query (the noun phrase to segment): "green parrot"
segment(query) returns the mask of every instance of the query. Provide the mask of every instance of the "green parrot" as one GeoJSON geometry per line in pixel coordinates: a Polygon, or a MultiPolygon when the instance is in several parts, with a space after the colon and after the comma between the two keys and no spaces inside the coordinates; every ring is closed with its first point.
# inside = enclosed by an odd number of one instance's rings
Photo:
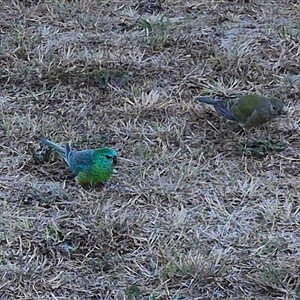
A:
{"type": "Polygon", "coordinates": [[[280,99],[272,97],[269,98],[267,97],[251,94],[243,96],[236,99],[232,99],[227,101],[223,101],[207,97],[196,97],[195,100],[201,102],[213,105],[216,111],[225,117],[229,119],[237,122],[246,130],[260,125],[267,122],[273,118],[277,115],[281,114],[284,104],[280,99]]]}
{"type": "Polygon", "coordinates": [[[88,184],[95,185],[103,182],[108,180],[112,175],[113,171],[113,167],[116,163],[117,159],[117,152],[110,148],[101,148],[93,150],[83,150],[79,151],[75,150],[71,150],[70,142],[65,144],[64,148],[42,137],[37,138],[43,143],[58,151],[61,157],[63,157],[74,174],[76,176],[75,179],[77,183],[83,185],[88,184]]]}

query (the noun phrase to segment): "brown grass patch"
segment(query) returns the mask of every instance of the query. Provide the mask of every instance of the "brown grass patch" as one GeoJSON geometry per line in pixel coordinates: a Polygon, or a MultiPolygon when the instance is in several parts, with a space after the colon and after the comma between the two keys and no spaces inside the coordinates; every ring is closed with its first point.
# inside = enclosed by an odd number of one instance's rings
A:
{"type": "Polygon", "coordinates": [[[298,299],[300,283],[299,178],[299,108],[297,104],[300,94],[299,5],[294,1],[141,1],[3,1],[0,22],[1,35],[0,148],[1,153],[0,216],[0,299],[298,299]],[[289,143],[282,153],[272,153],[263,158],[247,156],[238,150],[238,144],[248,138],[234,122],[226,121],[206,107],[194,103],[193,98],[198,95],[234,96],[247,91],[280,97],[286,102],[288,115],[250,133],[251,138],[268,138],[289,143]],[[45,161],[41,157],[43,151],[36,137],[41,134],[61,143],[71,139],[77,148],[110,146],[119,152],[120,162],[112,179],[103,186],[86,189],[76,185],[66,165],[51,153],[45,161]]]}

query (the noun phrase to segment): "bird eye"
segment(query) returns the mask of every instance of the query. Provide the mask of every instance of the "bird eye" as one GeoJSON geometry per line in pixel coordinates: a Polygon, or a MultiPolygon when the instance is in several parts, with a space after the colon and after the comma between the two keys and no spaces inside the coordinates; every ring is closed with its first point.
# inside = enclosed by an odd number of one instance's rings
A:
{"type": "Polygon", "coordinates": [[[108,155],[106,155],[107,160],[108,159],[112,159],[112,156],[108,155]]]}
{"type": "Polygon", "coordinates": [[[272,108],[274,111],[278,111],[279,110],[276,106],[272,106],[272,108]]]}

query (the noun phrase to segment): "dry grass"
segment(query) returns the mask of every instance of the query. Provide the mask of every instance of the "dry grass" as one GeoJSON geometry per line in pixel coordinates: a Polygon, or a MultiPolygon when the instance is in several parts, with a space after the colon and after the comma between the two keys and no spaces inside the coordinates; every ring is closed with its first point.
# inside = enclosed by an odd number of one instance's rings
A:
{"type": "Polygon", "coordinates": [[[300,246],[299,177],[300,169],[299,140],[300,52],[299,5],[297,1],[170,1],[82,1],[3,1],[0,15],[1,43],[0,49],[1,75],[0,105],[1,109],[0,257],[0,299],[268,299],[300,299],[300,246]],[[225,97],[246,92],[254,92],[280,97],[286,102],[288,115],[271,122],[267,128],[254,129],[250,136],[288,142],[288,147],[281,153],[272,153],[263,158],[247,156],[238,150],[238,145],[248,137],[240,133],[238,125],[220,118],[206,106],[195,105],[194,96],[210,94],[225,97]],[[46,160],[35,137],[41,134],[58,142],[72,140],[77,148],[109,146],[117,150],[121,158],[113,178],[105,186],[86,189],[76,185],[66,165],[56,156],[48,155],[46,160]]]}

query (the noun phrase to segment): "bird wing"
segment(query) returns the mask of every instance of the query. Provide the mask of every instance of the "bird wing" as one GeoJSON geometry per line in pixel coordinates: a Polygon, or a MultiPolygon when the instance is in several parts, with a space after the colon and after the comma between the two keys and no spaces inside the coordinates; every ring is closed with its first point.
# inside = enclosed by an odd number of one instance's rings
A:
{"type": "Polygon", "coordinates": [[[79,173],[80,172],[89,170],[93,165],[94,164],[94,160],[93,156],[94,150],[83,150],[79,151],[75,150],[71,150],[68,155],[67,160],[67,162],[70,168],[75,175],[78,175],[79,173]]]}
{"type": "Polygon", "coordinates": [[[237,120],[234,116],[229,110],[226,103],[223,101],[218,101],[214,106],[216,111],[220,114],[226,118],[231,119],[229,120],[237,121],[237,120]]]}
{"type": "Polygon", "coordinates": [[[255,108],[252,113],[250,117],[248,119],[243,125],[244,128],[249,129],[260,125],[266,122],[270,119],[266,110],[267,109],[262,109],[258,111],[255,108]]]}

